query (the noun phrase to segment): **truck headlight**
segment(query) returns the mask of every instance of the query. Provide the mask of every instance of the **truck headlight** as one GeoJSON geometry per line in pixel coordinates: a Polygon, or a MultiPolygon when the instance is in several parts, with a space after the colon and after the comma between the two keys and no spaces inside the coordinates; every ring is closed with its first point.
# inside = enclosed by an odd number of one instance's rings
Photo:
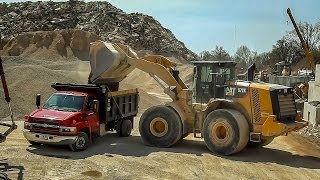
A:
{"type": "Polygon", "coordinates": [[[58,131],[63,132],[76,132],[77,128],[76,130],[76,127],[60,127],[60,130],[58,131]]]}
{"type": "Polygon", "coordinates": [[[27,129],[32,129],[32,126],[30,122],[24,122],[24,128],[27,129]]]}

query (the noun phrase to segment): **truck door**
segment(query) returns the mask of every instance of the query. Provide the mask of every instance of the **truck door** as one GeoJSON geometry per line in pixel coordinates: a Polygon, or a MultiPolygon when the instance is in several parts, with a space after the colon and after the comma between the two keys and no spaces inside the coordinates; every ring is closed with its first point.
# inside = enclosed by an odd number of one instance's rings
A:
{"type": "Polygon", "coordinates": [[[90,122],[89,123],[91,130],[92,133],[98,133],[99,131],[99,116],[98,112],[94,112],[93,108],[94,110],[93,104],[94,106],[93,100],[96,98],[93,96],[88,96],[86,104],[86,111],[87,117],[86,115],[86,120],[90,122]]]}

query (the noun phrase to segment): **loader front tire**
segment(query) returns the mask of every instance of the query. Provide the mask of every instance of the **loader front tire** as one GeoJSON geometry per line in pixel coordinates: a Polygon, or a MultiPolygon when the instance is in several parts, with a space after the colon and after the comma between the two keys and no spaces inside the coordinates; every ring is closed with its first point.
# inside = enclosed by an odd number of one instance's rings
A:
{"type": "Polygon", "coordinates": [[[230,155],[236,153],[240,151],[247,145],[249,138],[249,127],[245,117],[239,112],[235,110],[229,109],[219,109],[210,113],[205,120],[204,124],[204,128],[203,132],[204,140],[209,150],[225,155],[230,155]]]}
{"type": "Polygon", "coordinates": [[[145,144],[149,146],[153,146],[163,148],[169,147],[173,145],[181,138],[182,134],[182,123],[179,116],[176,111],[171,108],[167,106],[159,105],[161,106],[155,106],[148,109],[143,113],[140,119],[139,125],[139,129],[142,140],[145,144]]]}

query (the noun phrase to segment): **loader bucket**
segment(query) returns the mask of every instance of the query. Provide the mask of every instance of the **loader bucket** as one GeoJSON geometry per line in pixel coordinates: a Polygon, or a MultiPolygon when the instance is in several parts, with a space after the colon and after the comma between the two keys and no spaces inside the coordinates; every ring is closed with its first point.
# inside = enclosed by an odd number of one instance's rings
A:
{"type": "Polygon", "coordinates": [[[100,84],[102,85],[105,84],[122,81],[129,73],[133,71],[134,67],[127,63],[127,57],[129,56],[133,58],[137,58],[137,56],[133,50],[128,47],[122,45],[118,46],[117,44],[113,44],[101,41],[96,41],[91,43],[90,50],[90,60],[91,72],[88,79],[89,83],[100,84]]]}

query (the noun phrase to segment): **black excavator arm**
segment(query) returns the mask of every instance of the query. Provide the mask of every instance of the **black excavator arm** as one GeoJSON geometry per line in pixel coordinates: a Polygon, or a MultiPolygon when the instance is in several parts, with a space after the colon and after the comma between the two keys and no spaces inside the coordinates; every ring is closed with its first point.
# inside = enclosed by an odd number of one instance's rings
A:
{"type": "Polygon", "coordinates": [[[17,129],[17,125],[15,123],[13,118],[13,114],[12,109],[10,103],[10,98],[8,88],[6,83],[5,74],[3,69],[2,60],[0,56],[0,72],[1,80],[5,97],[5,101],[7,102],[10,114],[11,122],[11,124],[4,123],[0,122],[0,126],[4,126],[9,128],[3,133],[0,133],[0,143],[4,142],[5,141],[7,136],[14,130],[17,129]]]}

